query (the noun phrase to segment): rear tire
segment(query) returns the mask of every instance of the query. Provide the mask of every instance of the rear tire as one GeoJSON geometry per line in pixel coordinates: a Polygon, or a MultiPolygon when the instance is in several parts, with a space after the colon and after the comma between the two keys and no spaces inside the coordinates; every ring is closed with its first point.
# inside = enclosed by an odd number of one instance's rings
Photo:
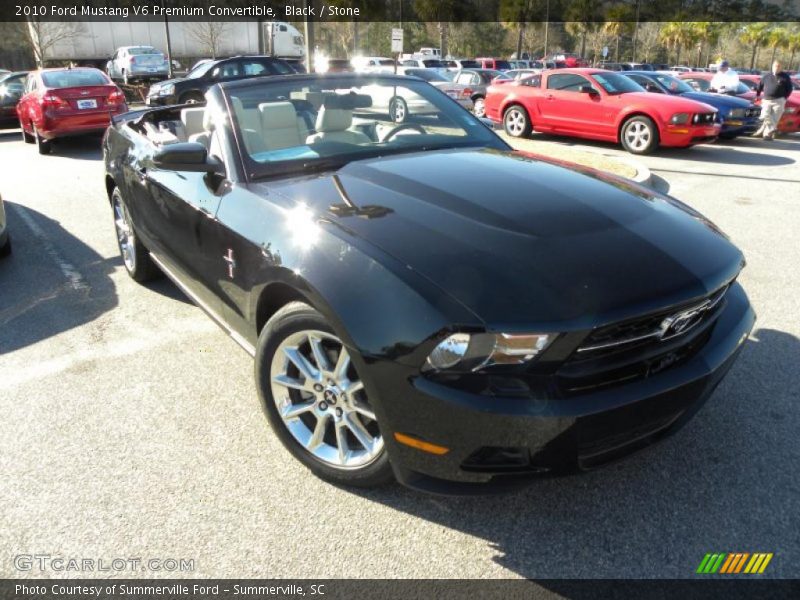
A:
{"type": "Polygon", "coordinates": [[[473,100],[473,112],[475,116],[481,118],[486,116],[485,108],[485,98],[482,96],[476,96],[473,100]]]}
{"type": "Polygon", "coordinates": [[[37,150],[40,155],[47,155],[51,153],[52,147],[52,142],[43,138],[34,126],[33,130],[34,134],[34,138],[37,145],[37,150]]]}
{"type": "Polygon", "coordinates": [[[390,483],[394,478],[386,448],[365,389],[346,348],[322,315],[306,304],[292,301],[281,309],[266,323],[258,339],[255,361],[256,384],[263,409],[273,430],[287,450],[317,476],[332,483],[365,488],[390,483]]]}
{"type": "Polygon", "coordinates": [[[151,259],[149,253],[135,234],[127,208],[118,187],[113,190],[111,197],[111,202],[117,236],[118,247],[125,267],[130,277],[139,283],[143,283],[161,276],[161,272],[151,259]]]}
{"type": "Polygon", "coordinates": [[[400,96],[394,98],[390,101],[389,108],[390,119],[394,122],[400,124],[404,123],[409,118],[409,111],[407,102],[400,96]]]}
{"type": "Polygon", "coordinates": [[[532,130],[531,122],[528,114],[525,108],[519,105],[512,105],[505,110],[503,121],[505,131],[509,136],[517,138],[525,138],[529,136],[532,130]]]}
{"type": "Polygon", "coordinates": [[[651,153],[658,147],[659,143],[658,130],[654,122],[650,118],[640,115],[632,117],[625,121],[620,130],[620,140],[622,145],[625,150],[633,154],[642,155],[651,153]]]}
{"type": "Polygon", "coordinates": [[[21,122],[22,139],[25,144],[31,144],[35,143],[35,139],[33,135],[27,133],[24,128],[24,124],[23,126],[21,122]]]}

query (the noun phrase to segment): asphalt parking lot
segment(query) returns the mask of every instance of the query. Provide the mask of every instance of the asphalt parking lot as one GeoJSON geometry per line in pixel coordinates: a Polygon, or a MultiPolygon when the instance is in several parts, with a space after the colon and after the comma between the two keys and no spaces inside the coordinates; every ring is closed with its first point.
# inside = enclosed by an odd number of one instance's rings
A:
{"type": "MultiPolygon", "coordinates": [[[[78,576],[82,574],[15,570],[14,555],[40,553],[66,557],[128,557],[194,559],[194,577],[445,577],[449,578],[546,577],[691,577],[706,552],[771,552],[775,555],[764,577],[795,577],[800,561],[800,443],[800,367],[800,267],[800,134],[771,143],[747,139],[684,150],[665,150],[644,159],[660,187],[711,217],[743,250],[749,263],[741,278],[759,317],[752,339],[723,384],[690,424],[667,441],[620,462],[582,476],[539,481],[519,494],[485,498],[435,498],[394,486],[364,493],[338,489],[311,476],[273,437],[256,401],[252,360],[166,279],[144,287],[129,280],[119,257],[103,181],[99,139],[62,142],[51,156],[40,156],[12,130],[0,132],[0,190],[6,202],[15,253],[0,263],[0,518],[0,576],[78,576]]],[[[559,144],[624,156],[612,146],[538,137],[559,144]]]]}

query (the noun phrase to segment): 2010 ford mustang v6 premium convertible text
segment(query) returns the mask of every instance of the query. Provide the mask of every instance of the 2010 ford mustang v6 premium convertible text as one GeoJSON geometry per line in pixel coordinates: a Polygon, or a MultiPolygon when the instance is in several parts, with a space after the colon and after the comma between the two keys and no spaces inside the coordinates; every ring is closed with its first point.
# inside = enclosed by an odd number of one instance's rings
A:
{"type": "Polygon", "coordinates": [[[288,451],[320,477],[339,483],[369,487],[395,478],[412,487],[442,494],[507,489],[537,476],[592,468],[658,439],[685,423],[719,384],[751,330],[755,317],[737,277],[745,262],[741,253],[709,220],[678,201],[614,176],[513,151],[481,122],[440,91],[419,79],[386,75],[297,75],[217,84],[206,93],[207,104],[148,109],[116,116],[104,140],[106,184],[125,268],[140,283],[163,271],[255,358],[256,385],[268,420],[288,451]],[[421,97],[435,109],[397,124],[372,99],[388,95],[421,97]]]}

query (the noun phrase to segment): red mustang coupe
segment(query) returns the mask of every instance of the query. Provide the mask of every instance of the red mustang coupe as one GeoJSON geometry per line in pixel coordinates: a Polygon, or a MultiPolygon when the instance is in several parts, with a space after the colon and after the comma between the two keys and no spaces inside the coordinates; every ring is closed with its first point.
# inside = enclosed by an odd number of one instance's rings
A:
{"type": "Polygon", "coordinates": [[[102,71],[92,68],[60,68],[35,71],[28,75],[24,94],[17,105],[17,113],[21,124],[23,140],[27,143],[36,143],[41,154],[50,154],[53,139],[61,137],[102,132],[109,126],[111,116],[128,110],[124,94],[102,71]]]}
{"type": "MultiPolygon", "coordinates": [[[[800,131],[800,92],[796,91],[787,99],[784,112],[778,124],[778,132],[783,133],[791,133],[800,131]]],[[[738,96],[760,105],[761,99],[756,97],[756,90],[761,79],[760,75],[739,74],[740,84],[736,94],[738,96]]],[[[705,73],[687,72],[679,75],[680,78],[685,80],[697,90],[707,92],[714,91],[710,86],[713,73],[705,73]]]]}
{"type": "Polygon", "coordinates": [[[675,96],[651,94],[624,75],[606,70],[584,68],[549,71],[523,80],[489,88],[486,99],[486,116],[496,122],[502,122],[507,133],[514,137],[527,136],[534,128],[538,131],[619,143],[628,151],[635,154],[646,154],[661,146],[687,147],[694,144],[712,141],[718,137],[720,129],[715,108],[703,103],[675,96]]]}

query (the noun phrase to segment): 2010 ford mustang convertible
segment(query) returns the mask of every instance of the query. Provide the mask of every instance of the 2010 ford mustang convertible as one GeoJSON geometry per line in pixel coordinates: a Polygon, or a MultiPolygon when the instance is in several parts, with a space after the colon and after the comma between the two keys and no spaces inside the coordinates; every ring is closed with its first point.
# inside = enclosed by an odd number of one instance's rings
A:
{"type": "Polygon", "coordinates": [[[387,75],[300,75],[222,83],[208,90],[205,104],[148,109],[116,116],[104,140],[106,184],[124,266],[137,282],[165,273],[254,357],[257,388],[269,423],[290,453],[321,477],[337,483],[370,487],[396,478],[407,485],[436,493],[470,493],[507,489],[541,475],[589,469],[664,437],[690,418],[727,373],[754,323],[754,313],[738,280],[744,256],[711,222],[679,201],[611,175],[516,152],[455,101],[420,79],[387,75]],[[397,124],[373,98],[420,96],[435,109],[397,124]]]}

